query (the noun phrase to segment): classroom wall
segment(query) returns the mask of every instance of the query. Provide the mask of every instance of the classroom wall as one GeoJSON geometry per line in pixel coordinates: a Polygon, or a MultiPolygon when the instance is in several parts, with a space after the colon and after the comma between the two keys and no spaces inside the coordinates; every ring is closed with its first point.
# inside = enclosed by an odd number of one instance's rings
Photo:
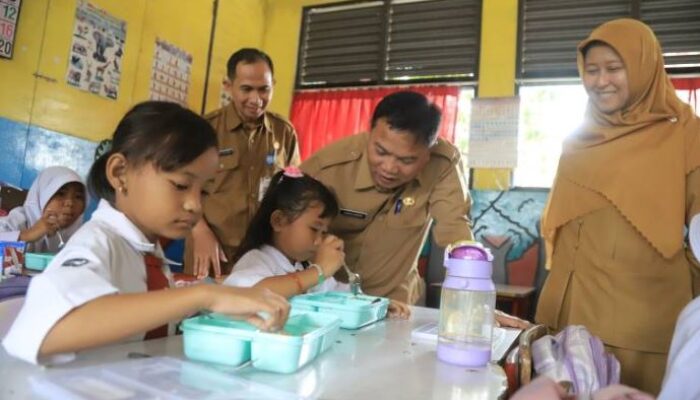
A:
{"type": "MultiPolygon", "coordinates": [[[[509,97],[515,95],[515,84],[517,55],[518,0],[483,0],[482,7],[482,18],[478,94],[478,98],[495,97],[509,97]]],[[[506,190],[510,189],[512,171],[508,169],[474,169],[472,173],[472,185],[474,189],[493,190],[506,190]]]]}
{"type": "MultiPolygon", "coordinates": [[[[22,2],[16,40],[15,54],[12,60],[0,59],[0,73],[3,89],[0,93],[0,139],[5,144],[0,162],[0,181],[27,188],[38,172],[49,165],[63,165],[75,168],[82,176],[86,175],[92,162],[97,142],[110,136],[117,122],[132,105],[149,98],[150,75],[156,37],[173,44],[192,54],[193,58],[187,102],[188,106],[201,112],[214,0],[200,0],[193,2],[182,0],[131,0],[128,8],[119,0],[90,0],[92,4],[127,23],[118,98],[113,100],[82,91],[66,83],[69,52],[72,41],[77,0],[33,0],[22,2]]],[[[226,7],[244,4],[241,12],[248,13],[247,5],[261,2],[225,0],[226,7]]]]}
{"type": "MultiPolygon", "coordinates": [[[[18,30],[16,54],[12,60],[0,60],[0,72],[5,90],[0,91],[0,139],[12,146],[0,162],[0,180],[25,187],[38,170],[54,162],[71,166],[86,174],[96,142],[109,136],[119,118],[136,102],[148,99],[149,75],[156,37],[160,37],[192,53],[194,57],[188,105],[196,111],[212,111],[219,107],[226,62],[231,53],[240,47],[258,47],[268,52],[275,62],[276,89],[270,109],[288,117],[293,95],[302,11],[304,6],[337,2],[343,0],[219,0],[209,79],[205,82],[207,57],[214,0],[199,0],[195,2],[183,0],[132,0],[129,8],[117,0],[93,0],[92,4],[127,22],[127,35],[119,96],[117,100],[105,99],[66,85],[65,79],[77,0],[34,0],[23,2],[18,30]],[[205,83],[207,92],[204,102],[205,83]]],[[[480,97],[513,96],[515,79],[518,0],[483,0],[479,92],[480,97]]],[[[478,189],[507,189],[510,184],[510,170],[474,170],[474,187],[478,189]]]]}
{"type": "MultiPolygon", "coordinates": [[[[231,54],[239,48],[248,47],[263,48],[263,39],[265,30],[269,24],[265,19],[266,2],[262,0],[218,0],[217,18],[208,85],[205,111],[209,112],[218,109],[220,105],[222,82],[226,75],[226,64],[231,54]]],[[[209,41],[207,40],[203,46],[208,46],[209,41]]],[[[275,104],[275,99],[271,105],[275,104]]]]}

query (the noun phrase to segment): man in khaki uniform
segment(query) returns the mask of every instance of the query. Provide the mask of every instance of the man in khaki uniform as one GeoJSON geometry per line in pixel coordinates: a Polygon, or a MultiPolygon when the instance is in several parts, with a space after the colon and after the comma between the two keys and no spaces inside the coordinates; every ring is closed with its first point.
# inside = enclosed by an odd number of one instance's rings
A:
{"type": "Polygon", "coordinates": [[[212,268],[216,277],[223,273],[229,273],[233,263],[233,257],[264,192],[273,174],[288,165],[299,165],[299,155],[297,137],[293,126],[281,116],[266,110],[273,93],[273,64],[269,56],[259,50],[244,48],[234,53],[228,61],[225,86],[232,99],[231,104],[205,116],[218,133],[220,163],[215,182],[208,189],[209,194],[204,201],[204,217],[194,228],[191,236],[187,238],[185,248],[185,271],[201,277],[206,276],[212,268]]]}
{"type": "MultiPolygon", "coordinates": [[[[414,305],[424,293],[424,284],[417,271],[417,259],[433,218],[437,221],[433,231],[437,243],[443,246],[459,240],[472,240],[469,218],[470,200],[463,176],[460,154],[456,147],[436,137],[441,112],[422,95],[414,92],[398,92],[384,98],[377,106],[372,117],[371,131],[339,140],[316,153],[300,166],[305,172],[321,181],[335,192],[340,206],[340,213],[331,224],[330,231],[345,241],[346,264],[361,276],[363,292],[373,295],[384,296],[414,305]]],[[[343,273],[338,279],[347,280],[343,273]]]]}

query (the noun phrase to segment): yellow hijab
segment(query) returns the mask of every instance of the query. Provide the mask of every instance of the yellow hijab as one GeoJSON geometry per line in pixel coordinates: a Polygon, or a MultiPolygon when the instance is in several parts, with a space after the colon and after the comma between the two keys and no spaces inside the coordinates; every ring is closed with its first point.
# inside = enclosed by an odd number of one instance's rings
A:
{"type": "Polygon", "coordinates": [[[582,50],[593,41],[603,42],[615,50],[624,62],[627,74],[630,97],[626,106],[621,110],[609,115],[602,113],[589,101],[582,126],[570,137],[565,140],[556,177],[542,219],[542,229],[549,265],[559,228],[573,219],[612,204],[664,258],[670,258],[682,249],[686,207],[686,175],[700,166],[700,120],[689,106],[679,100],[665,71],[660,45],[651,29],[640,21],[629,19],[617,19],[599,26],[578,47],[578,72],[583,76],[584,63],[582,50]]]}

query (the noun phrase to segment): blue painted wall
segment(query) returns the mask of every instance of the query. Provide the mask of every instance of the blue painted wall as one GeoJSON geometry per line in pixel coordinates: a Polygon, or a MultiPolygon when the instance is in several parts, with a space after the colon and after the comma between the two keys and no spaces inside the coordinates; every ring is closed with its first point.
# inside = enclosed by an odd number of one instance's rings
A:
{"type": "Polygon", "coordinates": [[[28,188],[41,170],[49,166],[60,165],[72,168],[85,179],[92,164],[97,143],[83,139],[2,118],[0,118],[0,141],[3,145],[0,157],[0,181],[26,189],[28,188]]]}
{"type": "Polygon", "coordinates": [[[0,153],[0,182],[5,182],[16,186],[20,186],[25,155],[28,133],[29,128],[27,124],[15,122],[0,117],[0,143],[2,143],[2,150],[0,153]]]}

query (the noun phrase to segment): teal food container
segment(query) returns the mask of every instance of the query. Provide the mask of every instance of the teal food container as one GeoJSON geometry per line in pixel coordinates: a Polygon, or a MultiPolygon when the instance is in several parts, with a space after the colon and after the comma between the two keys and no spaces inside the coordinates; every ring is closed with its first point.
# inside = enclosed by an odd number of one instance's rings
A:
{"type": "Polygon", "coordinates": [[[245,322],[233,320],[223,315],[209,314],[187,319],[182,323],[185,356],[193,360],[236,366],[250,360],[255,368],[271,372],[292,373],[313,360],[320,354],[327,350],[334,342],[340,325],[340,319],[334,316],[311,312],[294,312],[289,318],[282,331],[273,333],[259,331],[253,326],[245,322]]]}
{"type": "Polygon", "coordinates": [[[311,311],[338,316],[342,321],[340,327],[344,329],[357,329],[382,319],[385,318],[388,310],[389,300],[386,298],[371,296],[361,294],[356,296],[348,292],[325,292],[295,296],[290,299],[293,310],[304,311],[311,311]]]}
{"type": "Polygon", "coordinates": [[[250,360],[251,356],[251,342],[257,328],[245,322],[233,320],[229,318],[215,314],[207,314],[184,320],[181,327],[183,331],[184,352],[187,357],[193,360],[236,366],[250,360]]]}
{"type": "Polygon", "coordinates": [[[47,253],[25,253],[25,268],[37,271],[43,271],[49,264],[55,256],[55,254],[47,253]]]}

